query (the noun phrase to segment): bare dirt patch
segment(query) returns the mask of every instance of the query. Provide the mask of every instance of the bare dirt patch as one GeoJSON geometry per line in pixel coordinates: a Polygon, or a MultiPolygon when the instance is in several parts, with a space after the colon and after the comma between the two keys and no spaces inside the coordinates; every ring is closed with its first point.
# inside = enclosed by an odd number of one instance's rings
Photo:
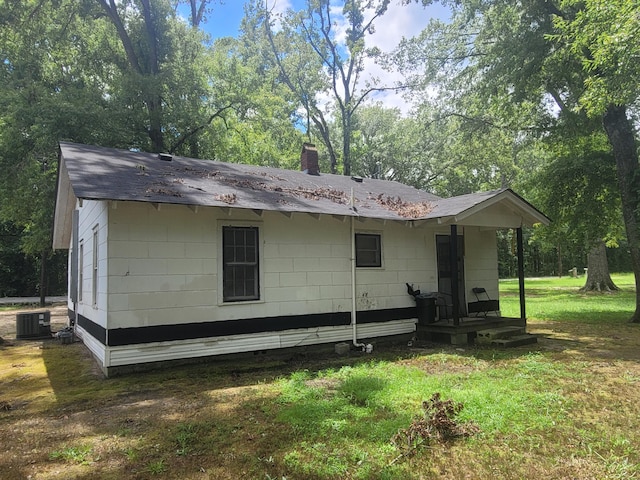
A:
{"type": "Polygon", "coordinates": [[[13,310],[0,311],[0,337],[6,342],[13,342],[16,338],[16,316],[18,313],[31,312],[36,312],[49,311],[51,319],[51,330],[54,332],[58,331],[67,326],[68,319],[67,314],[67,309],[66,305],[54,305],[43,308],[26,306],[13,310]]]}

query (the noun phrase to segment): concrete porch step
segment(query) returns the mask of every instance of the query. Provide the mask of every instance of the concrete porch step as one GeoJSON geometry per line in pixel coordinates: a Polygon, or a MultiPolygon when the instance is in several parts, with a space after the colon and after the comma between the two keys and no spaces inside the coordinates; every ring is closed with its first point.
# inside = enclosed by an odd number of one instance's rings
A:
{"type": "Polygon", "coordinates": [[[533,344],[537,343],[537,336],[530,334],[524,334],[520,335],[516,335],[506,338],[501,338],[490,341],[491,345],[494,345],[502,347],[513,347],[525,345],[533,344]]]}
{"type": "Polygon", "coordinates": [[[505,339],[525,334],[525,328],[518,326],[505,326],[507,327],[502,327],[480,330],[477,332],[476,343],[481,344],[488,344],[499,339],[505,339]]]}

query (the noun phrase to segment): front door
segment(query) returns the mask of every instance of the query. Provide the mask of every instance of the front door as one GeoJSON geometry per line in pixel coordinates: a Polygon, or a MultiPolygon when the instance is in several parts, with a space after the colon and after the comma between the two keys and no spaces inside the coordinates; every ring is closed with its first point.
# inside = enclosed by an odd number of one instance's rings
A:
{"type": "MultiPolygon", "coordinates": [[[[437,257],[438,281],[438,291],[447,295],[449,299],[452,299],[453,287],[452,289],[450,250],[450,235],[436,235],[437,257]]],[[[457,235],[457,258],[458,280],[459,310],[460,316],[465,316],[467,312],[466,307],[464,269],[464,237],[461,235],[457,235]]]]}

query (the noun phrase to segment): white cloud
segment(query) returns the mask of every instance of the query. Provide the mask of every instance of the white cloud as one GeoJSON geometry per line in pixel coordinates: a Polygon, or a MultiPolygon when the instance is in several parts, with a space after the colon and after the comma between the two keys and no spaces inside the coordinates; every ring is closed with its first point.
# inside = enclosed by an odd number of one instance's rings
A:
{"type": "MultiPolygon", "coordinates": [[[[437,3],[426,8],[419,4],[413,3],[404,6],[397,3],[391,3],[386,13],[375,22],[375,32],[367,38],[367,47],[378,47],[383,53],[389,53],[393,51],[403,38],[410,38],[419,34],[427,25],[431,18],[448,19],[448,10],[437,3]]],[[[387,72],[371,60],[365,66],[365,78],[376,78],[380,80],[379,85],[383,87],[389,87],[403,82],[403,76],[397,72],[387,72]]],[[[369,100],[380,101],[386,106],[392,108],[398,108],[405,114],[409,112],[410,106],[402,96],[401,92],[389,91],[384,91],[372,95],[369,100]]]]}
{"type": "Polygon", "coordinates": [[[294,8],[290,0],[271,0],[267,2],[269,7],[273,9],[273,13],[280,14],[284,14],[288,10],[294,8]]]}
{"type": "Polygon", "coordinates": [[[272,17],[274,20],[274,29],[278,32],[281,28],[280,18],[289,10],[293,8],[291,0],[266,0],[266,5],[267,9],[271,12],[272,17]]]}
{"type": "MultiPolygon", "coordinates": [[[[391,53],[397,46],[403,38],[410,38],[420,33],[427,25],[430,19],[435,17],[443,19],[448,18],[448,10],[440,5],[435,4],[425,8],[421,4],[415,3],[403,5],[398,1],[390,4],[386,12],[374,21],[374,33],[366,36],[365,41],[368,48],[376,47],[384,53],[391,53]]],[[[399,73],[386,71],[373,60],[369,59],[365,64],[359,87],[364,88],[366,82],[374,83],[381,87],[392,87],[403,82],[403,77],[399,73]]],[[[368,101],[382,102],[386,106],[392,108],[398,108],[404,113],[408,113],[410,106],[403,97],[401,93],[389,90],[370,94],[368,101]]],[[[334,2],[331,7],[331,11],[335,40],[339,43],[344,44],[348,26],[346,18],[342,14],[343,2],[334,2]]],[[[375,12],[372,8],[364,12],[366,22],[370,21],[375,12]]]]}

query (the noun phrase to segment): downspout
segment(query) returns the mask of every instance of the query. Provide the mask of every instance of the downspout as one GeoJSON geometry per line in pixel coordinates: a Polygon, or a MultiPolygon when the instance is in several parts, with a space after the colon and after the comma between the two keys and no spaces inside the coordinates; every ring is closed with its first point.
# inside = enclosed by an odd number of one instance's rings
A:
{"type": "MultiPolygon", "coordinates": [[[[356,255],[355,232],[355,216],[350,216],[350,226],[351,248],[351,301],[352,299],[351,312],[352,338],[353,346],[365,350],[367,345],[357,341],[357,318],[356,295],[356,255]]],[[[351,210],[355,213],[354,197],[353,188],[351,190],[351,210]]]]}

